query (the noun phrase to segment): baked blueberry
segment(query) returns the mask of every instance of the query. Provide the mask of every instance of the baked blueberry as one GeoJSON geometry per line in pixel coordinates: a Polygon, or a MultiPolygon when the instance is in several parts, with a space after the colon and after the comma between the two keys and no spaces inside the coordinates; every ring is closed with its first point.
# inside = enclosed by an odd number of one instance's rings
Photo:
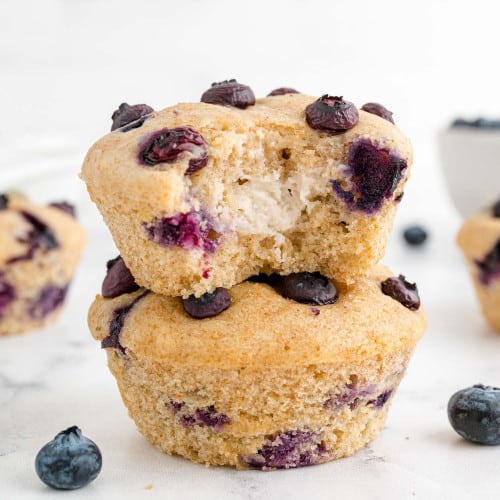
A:
{"type": "Polygon", "coordinates": [[[102,458],[100,450],[94,442],[82,435],[81,431],[77,426],[72,426],[56,435],[54,439],[41,448],[35,459],[35,469],[38,476],[46,485],[56,489],[70,490],[80,488],[88,484],[97,477],[102,467],[102,458]]]}
{"type": "Polygon", "coordinates": [[[275,96],[300,93],[300,92],[292,88],[282,87],[274,89],[266,96],[275,96]]]}
{"type": "Polygon", "coordinates": [[[394,124],[393,113],[386,108],[382,105],[378,103],[371,102],[363,105],[361,109],[369,113],[374,114],[394,124]]]}
{"type": "Polygon", "coordinates": [[[11,303],[16,300],[17,296],[14,286],[8,281],[6,279],[3,272],[0,270],[0,319],[2,318],[6,310],[11,303]]]}
{"type": "Polygon", "coordinates": [[[500,218],[500,200],[499,200],[493,205],[492,209],[492,213],[493,217],[498,218],[500,218]]]}
{"type": "Polygon", "coordinates": [[[415,283],[409,283],[402,274],[397,277],[392,277],[385,280],[381,285],[382,292],[400,303],[405,307],[413,311],[419,310],[420,304],[420,300],[417,287],[415,283]]]}
{"type": "Polygon", "coordinates": [[[359,114],[354,104],[348,101],[344,101],[343,97],[324,95],[316,101],[307,106],[305,111],[307,123],[313,128],[332,133],[341,133],[354,127],[357,123],[359,119],[359,114]]]}
{"type": "Polygon", "coordinates": [[[482,260],[475,260],[475,263],[478,268],[479,272],[479,279],[483,284],[488,285],[492,281],[496,279],[500,278],[500,240],[498,240],[491,250],[486,254],[482,260]]]}
{"type": "Polygon", "coordinates": [[[226,288],[219,287],[212,292],[208,292],[197,298],[192,296],[182,300],[185,311],[192,317],[196,319],[201,319],[216,316],[225,310],[230,306],[230,296],[226,288]]]}
{"type": "Polygon", "coordinates": [[[62,211],[75,218],[76,218],[76,211],[75,206],[65,201],[60,201],[62,202],[53,202],[48,205],[51,207],[56,208],[62,211]]]}
{"type": "Polygon", "coordinates": [[[308,272],[303,272],[299,273],[294,273],[284,276],[276,276],[276,281],[272,284],[283,297],[294,300],[301,303],[312,305],[322,305],[331,304],[335,302],[337,298],[337,290],[331,281],[317,272],[312,273],[308,272]]]}
{"type": "Polygon", "coordinates": [[[150,166],[154,166],[164,163],[173,163],[179,160],[181,156],[188,155],[189,159],[188,168],[183,175],[191,175],[206,166],[208,161],[208,146],[201,134],[192,128],[186,126],[182,126],[171,129],[164,128],[148,136],[143,144],[139,154],[139,160],[143,165],[150,166]]]}
{"type": "Polygon", "coordinates": [[[450,423],[455,431],[466,440],[479,444],[492,445],[500,444],[500,388],[492,387],[478,384],[471,387],[456,392],[450,399],[448,403],[448,416],[450,423]]]}
{"type": "Polygon", "coordinates": [[[8,208],[8,196],[5,194],[0,194],[0,210],[4,210],[8,208]]]}
{"type": "Polygon", "coordinates": [[[201,98],[201,102],[212,104],[228,106],[244,109],[255,104],[255,95],[249,86],[239,83],[235,79],[231,79],[216,83],[212,83],[212,87],[204,92],[201,98]]]}
{"type": "MultiPolygon", "coordinates": [[[[126,102],[119,105],[118,109],[114,111],[111,118],[112,118],[113,124],[112,122],[111,132],[126,125],[136,122],[140,119],[153,112],[153,108],[145,104],[138,104],[130,106],[126,102]]],[[[137,128],[144,123],[144,119],[139,123],[135,124],[137,125],[126,130],[122,130],[124,132],[133,128],[137,128]]]]}
{"type": "Polygon", "coordinates": [[[64,286],[46,285],[40,292],[36,299],[31,302],[28,308],[29,315],[34,319],[38,320],[42,319],[63,305],[68,291],[68,286],[64,286]]]}
{"type": "Polygon", "coordinates": [[[120,256],[107,262],[107,273],[102,284],[101,292],[103,297],[108,298],[112,298],[126,293],[130,293],[137,290],[139,287],[130,271],[120,256]]]}
{"type": "Polygon", "coordinates": [[[403,237],[408,244],[414,246],[419,246],[423,244],[427,239],[427,231],[423,227],[415,225],[417,226],[411,226],[405,229],[403,233],[403,237]]]}

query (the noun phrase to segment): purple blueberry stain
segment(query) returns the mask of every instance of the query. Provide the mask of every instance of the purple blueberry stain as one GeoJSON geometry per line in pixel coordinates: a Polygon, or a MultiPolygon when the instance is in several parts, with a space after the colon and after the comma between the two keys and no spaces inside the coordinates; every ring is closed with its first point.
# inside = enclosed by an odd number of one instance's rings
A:
{"type": "Polygon", "coordinates": [[[114,111],[111,118],[113,122],[112,124],[111,131],[121,128],[121,132],[126,132],[135,128],[141,127],[148,115],[154,111],[150,106],[143,104],[130,105],[126,103],[121,103],[116,111],[114,111]]]}
{"type": "Polygon", "coordinates": [[[249,86],[239,83],[235,79],[231,79],[216,83],[212,83],[211,87],[202,94],[201,98],[201,102],[205,103],[239,108],[244,109],[255,104],[255,95],[249,86]]]}
{"type": "Polygon", "coordinates": [[[393,113],[386,108],[382,105],[378,103],[372,102],[364,104],[361,108],[361,110],[378,116],[388,121],[394,125],[393,113]]]}
{"type": "Polygon", "coordinates": [[[353,103],[344,100],[342,96],[336,96],[324,95],[316,101],[307,106],[305,112],[307,122],[310,127],[325,132],[336,134],[342,133],[354,127],[357,123],[359,119],[359,115],[358,111],[353,103]]]}
{"type": "Polygon", "coordinates": [[[120,353],[125,354],[126,350],[120,343],[120,335],[123,328],[126,317],[137,303],[150,292],[146,289],[144,292],[138,295],[127,305],[114,310],[109,325],[109,334],[101,342],[101,348],[112,348],[117,349],[120,353]]]}
{"type": "Polygon", "coordinates": [[[226,288],[219,287],[212,292],[208,292],[197,298],[195,296],[191,296],[186,299],[182,299],[184,309],[189,316],[196,319],[202,319],[216,316],[218,315],[229,307],[231,303],[231,299],[229,293],[226,288]]]}
{"type": "Polygon", "coordinates": [[[218,240],[210,237],[213,232],[213,226],[211,222],[202,212],[195,211],[184,213],[180,213],[171,217],[161,217],[157,218],[150,223],[144,225],[148,237],[155,243],[164,247],[170,247],[175,246],[188,250],[197,249],[212,253],[217,249],[218,240]]]}
{"type": "Polygon", "coordinates": [[[334,191],[345,203],[353,209],[372,214],[381,207],[385,199],[391,199],[400,181],[407,166],[406,161],[398,157],[396,153],[376,146],[367,139],[360,139],[352,144],[349,150],[346,171],[348,175],[348,183],[352,186],[351,190],[344,189],[339,179],[330,181],[334,191]]]}
{"type": "Polygon", "coordinates": [[[32,301],[28,307],[28,312],[31,318],[37,320],[41,320],[43,319],[63,305],[68,291],[68,285],[63,286],[47,285],[42,289],[37,297],[32,301]]]}
{"type": "Polygon", "coordinates": [[[314,307],[309,307],[310,312],[315,316],[316,316],[320,315],[320,310],[318,308],[314,307]]]}
{"type": "Polygon", "coordinates": [[[10,304],[16,300],[17,296],[16,291],[13,285],[6,279],[3,271],[0,271],[0,320],[4,316],[6,311],[10,304]]]}
{"type": "Polygon", "coordinates": [[[273,90],[267,95],[268,97],[273,96],[278,96],[292,94],[296,94],[301,93],[293,88],[285,87],[280,87],[273,90]]]}
{"type": "Polygon", "coordinates": [[[37,251],[41,251],[46,252],[59,247],[59,244],[55,235],[51,229],[40,219],[26,211],[21,211],[20,214],[31,226],[31,228],[25,236],[17,238],[19,242],[28,246],[27,253],[11,258],[6,262],[9,264],[24,260],[28,260],[32,259],[37,251]]]}
{"type": "Polygon", "coordinates": [[[130,271],[121,257],[120,255],[118,257],[107,262],[107,273],[102,283],[101,292],[102,296],[106,298],[113,298],[126,293],[130,293],[136,291],[139,287],[130,271]]]}
{"type": "Polygon", "coordinates": [[[210,405],[206,407],[196,408],[193,413],[187,409],[184,402],[170,400],[167,405],[176,414],[178,414],[180,424],[185,427],[191,427],[195,425],[210,427],[215,429],[219,429],[226,424],[230,423],[231,419],[226,415],[218,411],[214,405],[210,405]]]}
{"type": "Polygon", "coordinates": [[[265,444],[254,454],[241,457],[241,461],[251,468],[263,470],[287,469],[313,465],[327,461],[330,456],[321,439],[319,432],[307,430],[291,430],[293,431],[281,432],[274,436],[270,436],[265,444]]]}
{"type": "Polygon", "coordinates": [[[49,203],[49,207],[52,207],[57,209],[69,215],[74,218],[76,218],[76,211],[75,206],[70,203],[65,201],[61,201],[59,202],[55,202],[49,203]]]}
{"type": "Polygon", "coordinates": [[[420,299],[417,286],[415,283],[411,283],[406,280],[405,276],[401,275],[397,277],[390,277],[381,283],[381,288],[383,293],[395,300],[405,307],[412,311],[418,310],[420,306],[420,299]]]}
{"type": "Polygon", "coordinates": [[[341,393],[332,396],[325,401],[324,406],[337,412],[347,406],[348,406],[350,410],[354,410],[360,403],[375,392],[376,388],[375,384],[370,384],[364,387],[358,387],[358,385],[353,383],[347,383],[341,393]]]}
{"type": "Polygon", "coordinates": [[[377,409],[382,409],[390,398],[393,393],[393,389],[388,389],[380,394],[376,399],[370,400],[367,404],[377,409]]]}
{"type": "Polygon", "coordinates": [[[143,142],[139,153],[138,160],[141,164],[150,167],[165,163],[168,164],[174,163],[184,158],[189,158],[188,167],[183,175],[191,175],[205,167],[208,162],[208,146],[205,140],[201,134],[193,128],[184,126],[171,129],[165,128],[148,135],[143,142]]]}
{"type": "Polygon", "coordinates": [[[500,279],[500,240],[498,240],[490,251],[481,260],[477,259],[474,262],[478,269],[478,278],[481,283],[486,286],[496,280],[500,279]]]}

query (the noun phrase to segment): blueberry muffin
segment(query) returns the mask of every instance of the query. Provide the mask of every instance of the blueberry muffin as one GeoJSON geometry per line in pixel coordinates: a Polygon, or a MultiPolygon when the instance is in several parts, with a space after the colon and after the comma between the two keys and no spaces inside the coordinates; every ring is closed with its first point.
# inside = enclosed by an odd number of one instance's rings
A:
{"type": "Polygon", "coordinates": [[[101,212],[125,261],[140,285],[157,293],[173,296],[201,295],[220,287],[229,288],[255,274],[276,272],[282,274],[306,271],[333,274],[342,282],[351,282],[358,276],[366,275],[384,254],[387,236],[410,169],[412,154],[411,143],[393,123],[389,111],[374,102],[360,110],[340,97],[324,96],[318,99],[286,89],[256,101],[249,87],[230,81],[217,84],[203,94],[201,103],[181,103],[158,112],[147,106],[122,104],[113,116],[113,131],[98,141],[87,154],[81,173],[91,197],[101,212]]]}
{"type": "Polygon", "coordinates": [[[83,230],[74,217],[74,209],[70,204],[63,202],[42,206],[33,204],[19,193],[0,194],[0,229],[2,244],[0,250],[0,335],[23,332],[41,327],[54,321],[62,309],[69,285],[78,263],[85,239],[83,230]]]}
{"type": "Polygon", "coordinates": [[[492,328],[500,333],[500,201],[477,214],[472,216],[465,220],[458,234],[457,241],[466,259],[473,284],[485,318],[492,328]]]}
{"type": "Polygon", "coordinates": [[[90,309],[88,319],[92,335],[106,348],[110,370],[116,378],[123,400],[139,430],[150,442],[166,453],[180,455],[198,463],[270,470],[317,464],[350,455],[375,438],[383,427],[389,406],[416,344],[424,332],[426,323],[416,287],[402,276],[394,277],[386,267],[375,267],[368,276],[347,285],[335,283],[318,273],[298,273],[285,276],[256,277],[228,289],[219,288],[198,298],[166,297],[138,287],[121,259],[110,261],[102,292],[106,297],[98,295],[90,309]]]}

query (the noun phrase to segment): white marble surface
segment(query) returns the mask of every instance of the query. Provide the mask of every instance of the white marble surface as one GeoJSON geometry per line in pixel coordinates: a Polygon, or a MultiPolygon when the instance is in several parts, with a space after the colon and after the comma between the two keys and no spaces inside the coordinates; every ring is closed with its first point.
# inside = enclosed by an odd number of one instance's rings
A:
{"type": "Polygon", "coordinates": [[[396,0],[330,2],[326,0],[255,2],[186,0],[182,2],[142,1],[3,0],[0,7],[0,191],[19,187],[40,201],[64,198],[77,202],[90,239],[77,277],[73,283],[65,312],[56,327],[0,340],[0,499],[88,498],[95,499],[163,498],[182,499],[255,499],[348,498],[352,500],[460,499],[498,499],[500,484],[497,472],[500,448],[469,445],[454,433],[447,422],[446,407],[449,396],[458,389],[480,382],[500,386],[500,339],[482,322],[454,237],[459,221],[446,196],[435,150],[436,132],[455,114],[500,113],[497,96],[498,68],[495,64],[497,8],[479,0],[475,10],[468,3],[425,0],[410,5],[396,0]],[[385,262],[418,283],[429,318],[429,331],[419,345],[391,409],[386,428],[375,442],[353,457],[317,467],[271,473],[247,472],[207,468],[160,454],[139,435],[125,411],[101,350],[86,329],[86,311],[102,280],[105,261],[117,251],[76,175],[88,145],[109,127],[109,115],[120,101],[146,102],[158,108],[180,100],[196,100],[209,82],[232,77],[250,84],[260,96],[276,86],[291,85],[312,94],[340,93],[360,104],[369,100],[380,100],[396,112],[396,120],[412,138],[416,153],[414,172],[399,213],[385,262]],[[35,476],[33,461],[38,449],[59,431],[75,423],[100,446],[105,461],[101,475],[90,487],[67,494],[47,489],[35,476]],[[432,233],[427,248],[412,252],[401,243],[400,229],[410,222],[422,222],[432,233]]]}

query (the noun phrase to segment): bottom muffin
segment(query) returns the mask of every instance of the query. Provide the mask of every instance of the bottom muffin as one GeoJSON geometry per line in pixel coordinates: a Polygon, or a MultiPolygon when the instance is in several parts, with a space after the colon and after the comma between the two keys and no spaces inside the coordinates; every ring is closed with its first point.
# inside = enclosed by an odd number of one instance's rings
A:
{"type": "Polygon", "coordinates": [[[230,289],[228,307],[213,317],[196,320],[185,311],[193,312],[180,298],[164,297],[142,289],[112,298],[97,297],[89,312],[89,325],[93,335],[107,349],[109,366],[118,383],[123,400],[138,428],[154,445],[168,453],[181,455],[199,463],[271,470],[316,464],[352,454],[374,438],[383,427],[388,408],[415,346],[425,329],[426,321],[415,288],[401,277],[394,279],[385,267],[377,267],[371,275],[349,286],[329,286],[330,304],[314,306],[283,297],[293,295],[290,290],[273,284],[246,281],[230,289]]]}

